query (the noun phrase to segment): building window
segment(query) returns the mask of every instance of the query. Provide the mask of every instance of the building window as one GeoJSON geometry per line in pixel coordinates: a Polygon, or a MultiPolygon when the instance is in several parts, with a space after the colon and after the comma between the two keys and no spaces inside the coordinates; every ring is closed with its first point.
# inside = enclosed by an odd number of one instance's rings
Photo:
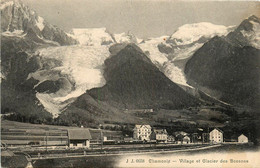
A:
{"type": "Polygon", "coordinates": [[[77,143],[73,143],[73,146],[77,146],[77,143]]]}

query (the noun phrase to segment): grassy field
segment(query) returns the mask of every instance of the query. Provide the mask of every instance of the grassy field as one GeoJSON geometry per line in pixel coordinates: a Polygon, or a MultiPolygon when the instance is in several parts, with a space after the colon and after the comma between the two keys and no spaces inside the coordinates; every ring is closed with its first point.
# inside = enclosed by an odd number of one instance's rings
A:
{"type": "MultiPolygon", "coordinates": [[[[33,144],[46,145],[46,137],[47,139],[47,145],[66,145],[68,140],[67,131],[69,129],[74,129],[79,127],[75,127],[59,126],[49,125],[31,124],[5,120],[1,120],[1,141],[7,144],[8,145],[20,145],[33,144]]],[[[113,131],[103,130],[103,135],[106,136],[117,139],[120,139],[122,135],[121,131],[113,131]]],[[[97,129],[93,129],[89,128],[92,138],[92,140],[99,140],[100,138],[100,131],[102,130],[97,129]]]]}

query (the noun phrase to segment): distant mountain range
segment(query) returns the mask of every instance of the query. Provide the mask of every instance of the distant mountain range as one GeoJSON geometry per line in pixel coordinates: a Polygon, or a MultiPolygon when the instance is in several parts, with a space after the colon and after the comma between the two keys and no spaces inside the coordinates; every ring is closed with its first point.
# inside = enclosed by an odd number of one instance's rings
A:
{"type": "Polygon", "coordinates": [[[77,113],[89,120],[93,119],[94,115],[108,116],[112,115],[123,120],[119,112],[129,109],[159,109],[174,110],[197,106],[206,102],[197,93],[201,92],[215,100],[219,100],[230,104],[255,108],[259,103],[259,18],[252,16],[246,19],[237,27],[228,27],[204,22],[185,25],[180,27],[170,36],[146,39],[139,39],[130,32],[118,34],[111,33],[106,28],[74,29],[68,33],[48,23],[34,11],[18,1],[5,1],[0,4],[1,12],[1,87],[2,97],[1,106],[3,112],[14,112],[40,119],[52,117],[67,118],[77,113]]]}

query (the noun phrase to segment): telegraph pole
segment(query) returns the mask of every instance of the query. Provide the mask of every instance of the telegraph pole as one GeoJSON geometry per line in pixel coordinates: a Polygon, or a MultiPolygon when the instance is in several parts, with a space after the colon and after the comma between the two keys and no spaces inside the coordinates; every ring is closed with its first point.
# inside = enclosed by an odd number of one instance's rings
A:
{"type": "Polygon", "coordinates": [[[100,132],[101,144],[101,151],[103,148],[103,137],[102,128],[100,132]]]}
{"type": "Polygon", "coordinates": [[[47,141],[48,136],[47,138],[47,131],[46,134],[46,150],[47,152],[47,147],[48,139],[47,141]]]}

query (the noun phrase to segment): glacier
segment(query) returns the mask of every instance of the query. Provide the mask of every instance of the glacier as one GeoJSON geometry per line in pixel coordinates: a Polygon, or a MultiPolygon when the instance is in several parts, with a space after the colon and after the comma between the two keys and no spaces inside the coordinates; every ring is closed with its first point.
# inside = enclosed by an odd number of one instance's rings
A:
{"type": "Polygon", "coordinates": [[[35,87],[47,80],[56,81],[62,78],[66,78],[65,86],[55,93],[37,93],[36,95],[45,109],[51,113],[56,117],[71,103],[78,97],[83,94],[88,90],[97,87],[105,86],[106,82],[103,76],[103,66],[104,62],[110,55],[109,49],[113,44],[120,43],[133,43],[137,44],[157,67],[172,81],[183,86],[192,87],[187,84],[187,81],[184,72],[185,61],[191,57],[195,51],[203,45],[205,41],[199,41],[201,37],[208,39],[216,35],[224,35],[228,33],[228,27],[210,24],[211,23],[197,23],[190,25],[185,25],[181,27],[174,33],[170,36],[164,36],[143,40],[136,37],[129,32],[127,33],[112,34],[105,28],[87,28],[89,29],[79,28],[73,29],[69,36],[79,41],[79,45],[67,46],[60,46],[38,49],[35,55],[44,60],[57,60],[61,62],[61,65],[50,64],[50,67],[46,68],[42,68],[29,75],[28,78],[33,78],[39,81],[39,82],[35,87]],[[171,53],[165,53],[159,50],[158,44],[173,49],[171,53]],[[179,62],[183,65],[181,67],[179,62]]]}
{"type": "Polygon", "coordinates": [[[62,62],[61,66],[54,65],[45,69],[40,69],[33,73],[29,74],[28,79],[33,78],[39,81],[39,82],[35,87],[46,80],[56,81],[61,78],[66,77],[72,83],[73,87],[67,87],[66,89],[60,90],[55,93],[37,93],[37,97],[46,109],[47,111],[51,112],[54,116],[58,116],[59,113],[71,102],[70,100],[79,96],[84,93],[88,90],[95,87],[100,87],[104,86],[105,82],[103,75],[103,64],[106,58],[109,57],[109,46],[88,46],[76,45],[72,46],[67,46],[51,47],[39,49],[35,54],[42,59],[53,59],[62,62]]]}
{"type": "Polygon", "coordinates": [[[102,44],[106,45],[112,43],[114,43],[114,41],[112,37],[108,32],[106,28],[76,28],[72,30],[72,37],[73,37],[78,40],[81,45],[90,45],[88,46],[97,45],[102,45],[102,44]]]}

